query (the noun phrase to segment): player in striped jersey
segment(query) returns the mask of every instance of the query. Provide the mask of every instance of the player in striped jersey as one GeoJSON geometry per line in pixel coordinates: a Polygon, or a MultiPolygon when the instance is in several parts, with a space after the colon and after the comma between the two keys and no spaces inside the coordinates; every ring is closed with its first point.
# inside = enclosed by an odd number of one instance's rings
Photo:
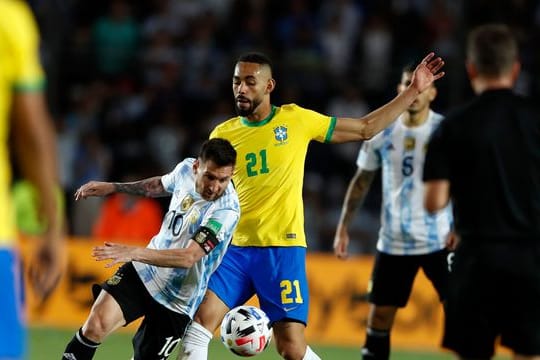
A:
{"type": "MultiPolygon", "coordinates": [[[[350,183],[344,202],[334,241],[335,254],[340,258],[346,258],[349,239],[347,229],[355,210],[365,197],[378,168],[382,169],[382,183],[381,228],[379,234],[375,263],[369,289],[369,297],[370,307],[367,328],[366,344],[362,350],[363,359],[388,359],[390,352],[390,333],[395,315],[399,307],[404,307],[407,303],[415,276],[421,267],[432,282],[441,299],[444,299],[448,280],[447,247],[454,240],[451,235],[452,217],[450,205],[433,214],[428,213],[423,206],[424,189],[422,179],[422,172],[428,140],[443,118],[440,114],[434,112],[429,108],[437,93],[435,86],[431,84],[392,125],[362,145],[357,161],[358,169],[350,183]]],[[[404,67],[397,92],[403,91],[410,83],[414,67],[404,67]]]]}
{"type": "Polygon", "coordinates": [[[239,195],[242,214],[230,248],[219,267],[210,279],[208,290],[183,341],[182,360],[206,360],[208,356],[208,344],[227,311],[243,303],[256,294],[262,309],[270,318],[277,350],[281,357],[290,360],[315,360],[320,359],[307,344],[305,336],[309,304],[309,292],[305,267],[307,242],[304,230],[302,191],[305,158],[310,141],[337,143],[362,140],[373,136],[394,121],[430,83],[444,75],[440,70],[444,63],[432,54],[428,55],[417,67],[410,85],[387,104],[359,119],[330,117],[291,103],[275,107],[269,98],[276,85],[270,60],[261,53],[249,53],[241,56],[236,63],[232,80],[232,88],[238,115],[217,126],[209,136],[229,139],[238,153],[238,164],[233,178],[239,195]]]}
{"type": "Polygon", "coordinates": [[[116,192],[155,197],[172,195],[168,211],[164,218],[159,233],[153,237],[147,247],[134,246],[110,243],[94,248],[92,255],[98,260],[111,260],[106,267],[119,263],[124,263],[113,276],[100,286],[94,285],[95,302],[87,320],[67,346],[62,358],[72,360],[91,359],[99,343],[111,332],[143,316],[144,319],[133,340],[135,359],[166,359],[183,335],[205,293],[209,277],[221,261],[228,247],[240,215],[239,200],[231,180],[236,160],[236,152],[228,141],[218,138],[205,142],[197,159],[188,158],[178,164],[171,173],[130,183],[89,182],[76,191],[76,200],[90,196],[103,196],[116,192]]]}

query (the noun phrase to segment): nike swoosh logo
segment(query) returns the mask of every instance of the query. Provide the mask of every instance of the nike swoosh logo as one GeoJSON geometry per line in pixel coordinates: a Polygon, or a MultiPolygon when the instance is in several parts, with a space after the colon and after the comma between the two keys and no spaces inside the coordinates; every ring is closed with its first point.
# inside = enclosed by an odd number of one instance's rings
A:
{"type": "Polygon", "coordinates": [[[289,312],[294,310],[299,307],[297,306],[293,306],[295,307],[286,307],[282,308],[285,310],[283,311],[289,312]]]}

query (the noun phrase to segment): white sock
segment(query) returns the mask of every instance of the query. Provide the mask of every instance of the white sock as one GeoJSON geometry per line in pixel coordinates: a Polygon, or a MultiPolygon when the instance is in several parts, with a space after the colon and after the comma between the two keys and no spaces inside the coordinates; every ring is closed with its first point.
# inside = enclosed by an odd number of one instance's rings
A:
{"type": "Polygon", "coordinates": [[[303,360],[321,360],[321,358],[314,352],[313,351],[309,346],[307,346],[305,356],[304,354],[303,360]]]}
{"type": "Polygon", "coordinates": [[[207,360],[209,343],[213,336],[213,334],[197,322],[193,321],[189,327],[183,339],[182,346],[177,360],[207,360]]]}

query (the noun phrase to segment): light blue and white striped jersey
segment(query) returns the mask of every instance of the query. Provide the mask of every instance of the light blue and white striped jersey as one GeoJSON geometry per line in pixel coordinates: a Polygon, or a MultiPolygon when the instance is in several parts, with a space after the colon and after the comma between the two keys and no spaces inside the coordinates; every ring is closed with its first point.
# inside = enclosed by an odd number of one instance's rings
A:
{"type": "Polygon", "coordinates": [[[408,127],[404,125],[402,115],[392,125],[368,141],[364,142],[358,155],[357,164],[360,169],[375,170],[382,166],[382,182],[381,227],[377,244],[377,249],[382,252],[397,255],[414,255],[430,253],[445,248],[445,242],[452,225],[452,214],[451,205],[432,215],[425,210],[423,205],[424,193],[422,174],[427,146],[430,136],[443,119],[443,116],[430,110],[427,121],[418,127],[408,127]]]}
{"type": "Polygon", "coordinates": [[[173,311],[189,315],[192,318],[206,291],[209,278],[220,263],[230,243],[233,232],[239,220],[240,212],[238,196],[231,182],[221,197],[214,201],[205,201],[195,189],[195,177],[193,170],[194,158],[187,158],[176,166],[172,172],[163,176],[161,180],[166,191],[172,193],[169,209],[163,220],[160,232],[151,239],[148,248],[155,249],[175,249],[187,247],[189,241],[197,230],[202,226],[215,230],[219,243],[213,250],[190,268],[178,268],[160,267],[137,262],[133,264],[145,286],[153,298],[159,303],[173,311]]]}

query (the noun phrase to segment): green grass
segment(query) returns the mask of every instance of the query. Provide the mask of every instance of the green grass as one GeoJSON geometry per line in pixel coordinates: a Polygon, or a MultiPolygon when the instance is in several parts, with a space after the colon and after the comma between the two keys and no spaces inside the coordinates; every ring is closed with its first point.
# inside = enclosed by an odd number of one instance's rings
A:
{"type": "MultiPolygon", "coordinates": [[[[47,328],[32,328],[30,331],[30,343],[29,360],[40,360],[59,359],[64,348],[68,341],[72,338],[74,331],[70,330],[62,330],[47,328]]],[[[113,359],[128,360],[132,357],[131,346],[131,333],[116,333],[107,338],[105,342],[99,348],[94,358],[96,360],[109,360],[113,359]]],[[[311,347],[322,359],[329,360],[337,359],[342,360],[360,360],[359,348],[327,346],[319,346],[315,345],[311,347]]],[[[408,352],[393,350],[392,360],[450,360],[454,358],[448,353],[441,352],[437,353],[408,352]]],[[[230,353],[219,341],[215,340],[211,343],[209,359],[230,360],[239,360],[240,358],[230,353]]],[[[255,358],[261,360],[279,359],[274,346],[271,346],[263,353],[255,358]]],[[[169,359],[176,360],[176,351],[169,359]]],[[[501,356],[494,358],[500,360],[509,358],[501,356]]]]}

